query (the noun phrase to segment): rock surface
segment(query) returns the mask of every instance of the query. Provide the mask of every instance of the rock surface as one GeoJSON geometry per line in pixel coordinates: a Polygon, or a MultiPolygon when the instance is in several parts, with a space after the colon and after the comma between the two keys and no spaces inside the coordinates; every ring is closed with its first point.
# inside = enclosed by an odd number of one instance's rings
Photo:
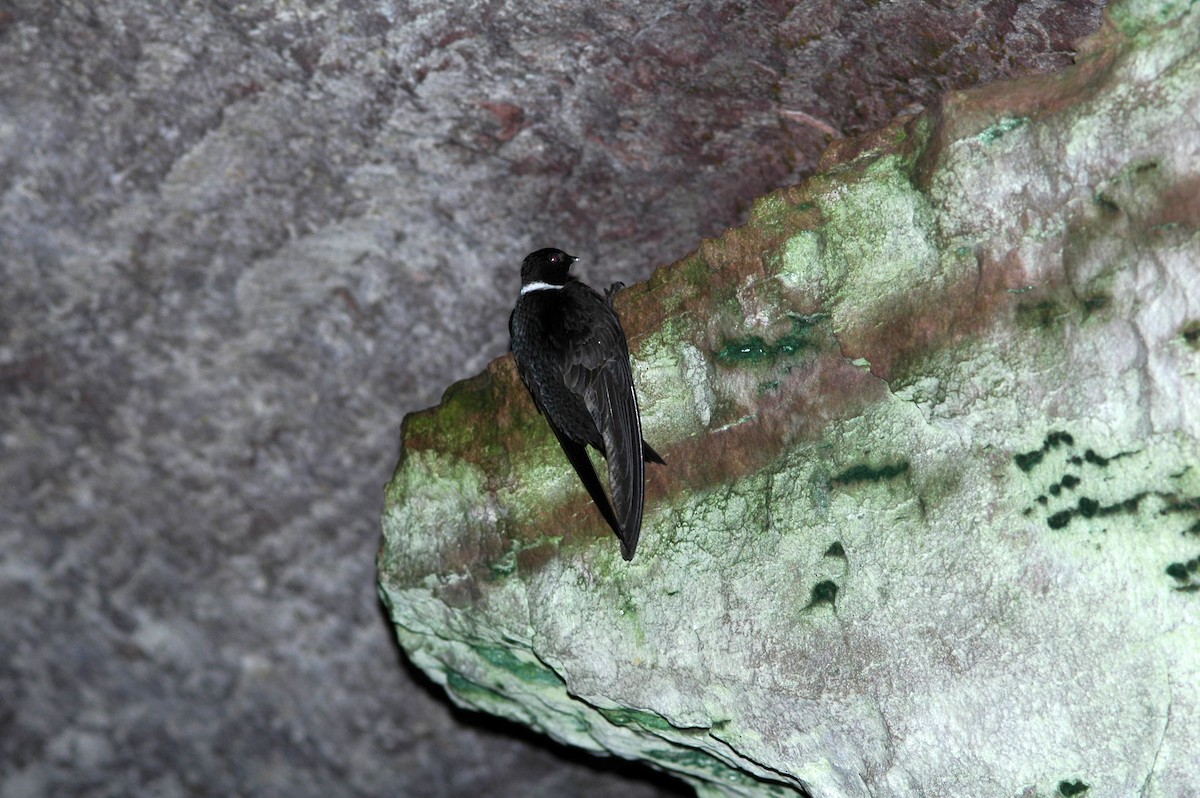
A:
{"type": "Polygon", "coordinates": [[[811,171],[830,134],[875,128],[912,103],[930,103],[941,90],[1067,65],[1075,38],[1097,29],[1102,2],[969,0],[932,11],[924,0],[868,4],[815,3],[551,2],[388,0],[195,2],[10,0],[0,3],[0,607],[0,796],[319,796],[653,796],[666,788],[632,782],[461,711],[402,666],[373,588],[382,489],[396,463],[399,420],[503,352],[519,259],[536,244],[557,243],[585,256],[595,280],[636,279],[739,220],[753,198],[811,171]]]}
{"type": "Polygon", "coordinates": [[[646,436],[670,464],[651,471],[641,548],[627,564],[525,394],[507,357],[447,392],[440,407],[407,417],[400,465],[388,491],[380,587],[407,654],[460,704],[516,720],[575,746],[648,761],[711,795],[1179,796],[1192,791],[1200,755],[1200,672],[1200,10],[1190,4],[1121,3],[1069,71],[950,95],[943,107],[832,147],[814,178],[757,202],[750,220],[619,296],[642,398],[646,436]]]}

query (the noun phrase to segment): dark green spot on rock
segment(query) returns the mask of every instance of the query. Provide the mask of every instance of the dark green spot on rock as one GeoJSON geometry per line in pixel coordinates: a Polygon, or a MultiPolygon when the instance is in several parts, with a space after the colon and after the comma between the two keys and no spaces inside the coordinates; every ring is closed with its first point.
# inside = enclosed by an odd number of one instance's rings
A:
{"type": "Polygon", "coordinates": [[[1051,515],[1047,520],[1047,524],[1050,529],[1058,530],[1064,528],[1070,522],[1072,515],[1072,511],[1068,510],[1064,510],[1051,515]]]}
{"type": "Polygon", "coordinates": [[[795,317],[791,318],[791,331],[770,343],[758,335],[727,341],[725,346],[714,352],[716,361],[726,366],[767,362],[772,362],[779,358],[795,356],[811,346],[810,332],[816,326],[814,320],[795,317]]]}
{"type": "Polygon", "coordinates": [[[838,586],[833,582],[829,580],[825,580],[814,585],[811,592],[810,606],[825,603],[833,606],[838,590],[838,586]]]}
{"type": "Polygon", "coordinates": [[[1026,453],[1020,453],[1014,456],[1014,460],[1017,466],[1024,472],[1028,472],[1043,459],[1045,452],[1040,450],[1026,453]]]}
{"type": "Polygon", "coordinates": [[[1040,449],[1014,455],[1014,462],[1021,470],[1027,473],[1042,461],[1047,453],[1052,449],[1061,445],[1072,446],[1074,442],[1073,437],[1068,433],[1061,431],[1054,431],[1047,435],[1040,449]]]}
{"type": "Polygon", "coordinates": [[[715,356],[718,361],[727,365],[747,361],[753,362],[766,359],[768,350],[765,340],[758,336],[751,336],[746,338],[728,342],[726,346],[716,352],[715,356]]]}
{"type": "Polygon", "coordinates": [[[1028,121],[1028,117],[1006,117],[978,134],[977,139],[982,143],[986,145],[991,145],[1010,132],[1023,126],[1028,121]]]}
{"type": "Polygon", "coordinates": [[[1189,346],[1195,349],[1200,349],[1200,321],[1193,321],[1186,325],[1183,329],[1181,334],[1185,343],[1189,346]]]}
{"type": "Polygon", "coordinates": [[[906,473],[909,469],[909,464],[906,460],[879,467],[874,467],[863,464],[852,466],[832,478],[832,484],[849,485],[857,482],[872,481],[882,481],[906,473]]]}
{"type": "Polygon", "coordinates": [[[1052,433],[1047,437],[1047,441],[1052,448],[1060,445],[1074,446],[1074,439],[1070,434],[1064,431],[1057,431],[1052,433]]]}
{"type": "Polygon", "coordinates": [[[1165,570],[1166,574],[1178,582],[1176,589],[1185,592],[1194,592],[1200,589],[1200,583],[1194,577],[1200,573],[1200,556],[1184,562],[1177,562],[1169,564],[1165,570]]]}

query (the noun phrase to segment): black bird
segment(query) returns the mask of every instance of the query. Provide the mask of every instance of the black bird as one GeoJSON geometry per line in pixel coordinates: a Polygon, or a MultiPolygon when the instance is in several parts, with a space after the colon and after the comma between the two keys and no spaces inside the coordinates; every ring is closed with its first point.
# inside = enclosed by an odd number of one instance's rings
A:
{"type": "Polygon", "coordinates": [[[601,513],[621,542],[622,557],[631,561],[639,539],[644,500],[644,460],[665,464],[664,460],[643,440],[626,339],[611,299],[622,284],[613,284],[604,297],[569,273],[570,265],[579,259],[553,247],[528,254],[521,266],[521,292],[509,321],[511,345],[520,376],[540,413],[545,415],[562,448],[601,513]],[[607,461],[612,504],[608,499],[585,448],[588,444],[598,449],[607,461]]]}

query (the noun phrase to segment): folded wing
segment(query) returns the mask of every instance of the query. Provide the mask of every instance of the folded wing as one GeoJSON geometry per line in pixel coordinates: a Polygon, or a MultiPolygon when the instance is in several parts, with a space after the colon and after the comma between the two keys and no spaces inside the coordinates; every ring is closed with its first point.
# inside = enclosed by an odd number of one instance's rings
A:
{"type": "Polygon", "coordinates": [[[603,452],[608,465],[612,507],[617,523],[612,525],[621,543],[623,558],[632,559],[639,539],[644,507],[644,453],[639,414],[625,339],[615,312],[594,293],[595,302],[607,312],[588,314],[592,322],[586,336],[573,336],[564,354],[564,380],[569,390],[581,397],[594,424],[599,440],[589,441],[603,452]]]}

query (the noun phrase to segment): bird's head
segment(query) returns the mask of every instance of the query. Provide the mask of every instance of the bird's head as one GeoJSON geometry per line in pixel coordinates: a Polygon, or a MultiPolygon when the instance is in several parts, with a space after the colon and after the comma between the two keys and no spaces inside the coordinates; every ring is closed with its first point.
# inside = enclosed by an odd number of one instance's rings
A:
{"type": "Polygon", "coordinates": [[[529,254],[523,261],[521,271],[522,288],[537,284],[544,284],[555,287],[563,286],[573,278],[569,272],[570,266],[579,259],[556,248],[544,248],[529,254]]]}

